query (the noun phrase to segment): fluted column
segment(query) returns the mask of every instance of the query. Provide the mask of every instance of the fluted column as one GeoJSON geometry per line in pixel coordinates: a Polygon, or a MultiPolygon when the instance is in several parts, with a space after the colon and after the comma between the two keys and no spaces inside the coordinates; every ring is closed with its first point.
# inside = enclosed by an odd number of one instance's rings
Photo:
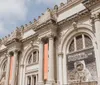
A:
{"type": "Polygon", "coordinates": [[[52,85],[52,82],[53,84],[55,79],[54,78],[54,36],[49,36],[49,66],[48,77],[48,81],[50,84],[51,85],[52,85]]]}
{"type": "Polygon", "coordinates": [[[18,51],[16,49],[14,52],[14,58],[13,65],[12,76],[12,80],[11,85],[15,85],[16,80],[16,76],[17,68],[16,70],[17,63],[18,51]]]}
{"type": "Polygon", "coordinates": [[[99,84],[97,85],[100,85],[100,13],[98,13],[94,15],[94,19],[95,31],[96,41],[97,45],[97,49],[95,50],[97,50],[96,54],[96,58],[97,70],[98,78],[98,82],[99,84]]]}
{"type": "Polygon", "coordinates": [[[9,81],[10,73],[10,67],[11,55],[10,54],[6,57],[8,57],[7,63],[7,67],[6,76],[5,85],[9,85],[9,81]]]}
{"type": "Polygon", "coordinates": [[[63,85],[63,54],[61,53],[58,54],[59,64],[59,81],[60,85],[63,85]]]}
{"type": "Polygon", "coordinates": [[[39,72],[38,85],[44,85],[44,44],[42,40],[40,40],[39,47],[39,72]]]}

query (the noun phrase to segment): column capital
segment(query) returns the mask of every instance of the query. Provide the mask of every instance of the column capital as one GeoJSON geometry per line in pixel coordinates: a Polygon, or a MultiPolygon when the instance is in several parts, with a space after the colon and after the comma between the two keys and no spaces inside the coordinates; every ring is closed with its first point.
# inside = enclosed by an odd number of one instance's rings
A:
{"type": "Polygon", "coordinates": [[[55,35],[53,34],[49,34],[47,37],[50,39],[54,39],[55,35]]]}
{"type": "Polygon", "coordinates": [[[24,64],[21,64],[20,67],[24,67],[24,64]]]}
{"type": "Polygon", "coordinates": [[[91,14],[91,19],[95,21],[100,21],[100,12],[97,13],[92,15],[91,14]]]}
{"type": "Polygon", "coordinates": [[[8,54],[12,54],[16,52],[17,52],[17,53],[21,51],[21,49],[17,48],[13,48],[9,50],[8,49],[8,54]]]}
{"type": "Polygon", "coordinates": [[[19,53],[21,51],[18,49],[13,50],[14,53],[19,53]]]}
{"type": "Polygon", "coordinates": [[[63,52],[61,52],[57,54],[59,55],[57,56],[62,56],[63,58],[63,52]]]}
{"type": "Polygon", "coordinates": [[[4,53],[5,57],[9,57],[8,54],[9,53],[4,53]]]}
{"type": "Polygon", "coordinates": [[[44,43],[44,42],[43,38],[38,38],[38,40],[40,44],[43,43],[44,43]]]}
{"type": "Polygon", "coordinates": [[[12,57],[14,53],[12,52],[14,51],[7,51],[9,52],[5,55],[8,57],[12,57]]]}

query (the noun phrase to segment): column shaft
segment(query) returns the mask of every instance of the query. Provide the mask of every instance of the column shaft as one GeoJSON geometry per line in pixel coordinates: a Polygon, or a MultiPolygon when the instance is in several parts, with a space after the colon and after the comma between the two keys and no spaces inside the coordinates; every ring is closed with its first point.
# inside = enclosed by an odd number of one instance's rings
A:
{"type": "Polygon", "coordinates": [[[63,56],[63,83],[64,85],[68,84],[67,79],[67,64],[66,53],[64,53],[63,56]]]}
{"type": "Polygon", "coordinates": [[[59,60],[59,79],[60,85],[63,85],[63,54],[59,54],[58,56],[59,60]]]}
{"type": "Polygon", "coordinates": [[[18,55],[17,57],[18,53],[16,52],[14,52],[14,56],[13,67],[12,76],[12,80],[11,85],[15,85],[16,79],[16,74],[17,68],[16,70],[17,60],[18,55]]]}
{"type": "Polygon", "coordinates": [[[44,52],[44,45],[42,41],[40,41],[39,48],[39,77],[38,81],[39,85],[45,85],[43,84],[44,82],[44,67],[43,69],[44,65],[44,57],[43,59],[44,55],[43,56],[44,52]]]}
{"type": "Polygon", "coordinates": [[[34,78],[34,76],[33,78],[31,74],[31,85],[34,85],[34,81],[33,83],[34,78]]]}
{"type": "Polygon", "coordinates": [[[7,67],[6,78],[5,85],[9,85],[9,81],[10,73],[10,64],[11,58],[12,57],[8,56],[7,67]]]}
{"type": "Polygon", "coordinates": [[[54,76],[54,37],[50,36],[52,37],[49,37],[49,67],[48,78],[48,82],[53,83],[54,83],[54,79],[55,81],[54,76]]]}
{"type": "Polygon", "coordinates": [[[19,81],[19,85],[22,85],[23,77],[23,75],[24,71],[23,73],[24,65],[20,65],[20,76],[19,81]]]}
{"type": "Polygon", "coordinates": [[[96,41],[97,41],[97,54],[96,55],[97,55],[96,57],[97,71],[98,72],[98,80],[99,82],[98,82],[100,84],[100,20],[99,17],[97,18],[97,15],[95,20],[95,31],[96,32],[95,35],[96,35],[96,41]],[[98,55],[97,54],[98,54],[98,55]]]}

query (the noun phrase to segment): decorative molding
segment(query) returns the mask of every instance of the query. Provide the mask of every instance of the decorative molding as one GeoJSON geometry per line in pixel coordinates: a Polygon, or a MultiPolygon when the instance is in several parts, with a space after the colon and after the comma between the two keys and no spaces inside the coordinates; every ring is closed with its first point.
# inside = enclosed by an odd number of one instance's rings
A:
{"type": "Polygon", "coordinates": [[[77,28],[77,22],[73,22],[72,24],[74,29],[76,30],[77,28]]]}
{"type": "Polygon", "coordinates": [[[99,20],[100,22],[100,12],[97,13],[92,15],[91,18],[92,20],[97,21],[99,20]]]}
{"type": "Polygon", "coordinates": [[[74,5],[80,2],[81,4],[82,0],[70,0],[62,6],[58,7],[57,15],[58,14],[59,14],[63,12],[67,9],[68,9],[74,5]]]}
{"type": "Polygon", "coordinates": [[[67,22],[68,23],[69,22],[78,21],[80,18],[90,15],[90,14],[89,10],[86,9],[81,11],[80,12],[73,15],[65,19],[64,19],[56,24],[61,25],[67,22]]]}
{"type": "Polygon", "coordinates": [[[83,2],[82,2],[86,8],[88,8],[90,10],[92,6],[96,5],[96,4],[100,3],[100,0],[83,0],[83,2]]]}

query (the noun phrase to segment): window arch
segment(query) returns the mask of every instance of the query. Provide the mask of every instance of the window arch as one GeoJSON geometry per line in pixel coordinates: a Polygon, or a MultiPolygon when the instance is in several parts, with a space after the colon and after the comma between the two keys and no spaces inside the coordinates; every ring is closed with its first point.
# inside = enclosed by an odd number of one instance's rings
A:
{"type": "Polygon", "coordinates": [[[2,70],[4,71],[2,72],[6,72],[7,64],[7,59],[3,64],[2,70]]]}
{"type": "Polygon", "coordinates": [[[93,46],[92,41],[90,38],[89,36],[88,38],[88,36],[84,34],[82,34],[75,36],[71,41],[71,42],[69,46],[69,52],[73,52],[77,51],[88,48],[93,46]]]}
{"type": "Polygon", "coordinates": [[[84,33],[80,33],[72,37],[70,41],[68,44],[69,44],[67,50],[67,56],[66,54],[67,58],[67,68],[68,76],[67,74],[68,78],[68,82],[71,83],[75,82],[73,83],[79,83],[81,79],[81,82],[87,82],[96,81],[97,75],[97,71],[94,69],[96,69],[95,56],[93,45],[93,43],[91,39],[88,35],[89,34],[84,33]],[[89,75],[81,75],[81,71],[83,74],[87,74],[88,73],[89,75]],[[84,70],[88,70],[84,72],[83,72],[84,70]],[[88,76],[90,76],[90,78],[88,78],[88,76]],[[84,78],[86,78],[87,76],[87,79],[84,78]]]}
{"type": "Polygon", "coordinates": [[[26,77],[26,85],[37,85],[38,77],[38,72],[35,65],[37,65],[39,60],[39,53],[38,49],[34,49],[30,50],[30,52],[28,54],[26,60],[27,58],[26,63],[25,69],[26,68],[27,69],[25,73],[26,77]],[[32,69],[29,69],[30,68],[32,69]]]}
{"type": "Polygon", "coordinates": [[[0,80],[2,80],[2,78],[6,78],[5,77],[7,66],[7,60],[4,60],[2,63],[0,76],[0,80]]]}
{"type": "Polygon", "coordinates": [[[29,52],[27,63],[28,65],[38,63],[39,57],[39,51],[37,50],[33,50],[30,54],[29,52]]]}

